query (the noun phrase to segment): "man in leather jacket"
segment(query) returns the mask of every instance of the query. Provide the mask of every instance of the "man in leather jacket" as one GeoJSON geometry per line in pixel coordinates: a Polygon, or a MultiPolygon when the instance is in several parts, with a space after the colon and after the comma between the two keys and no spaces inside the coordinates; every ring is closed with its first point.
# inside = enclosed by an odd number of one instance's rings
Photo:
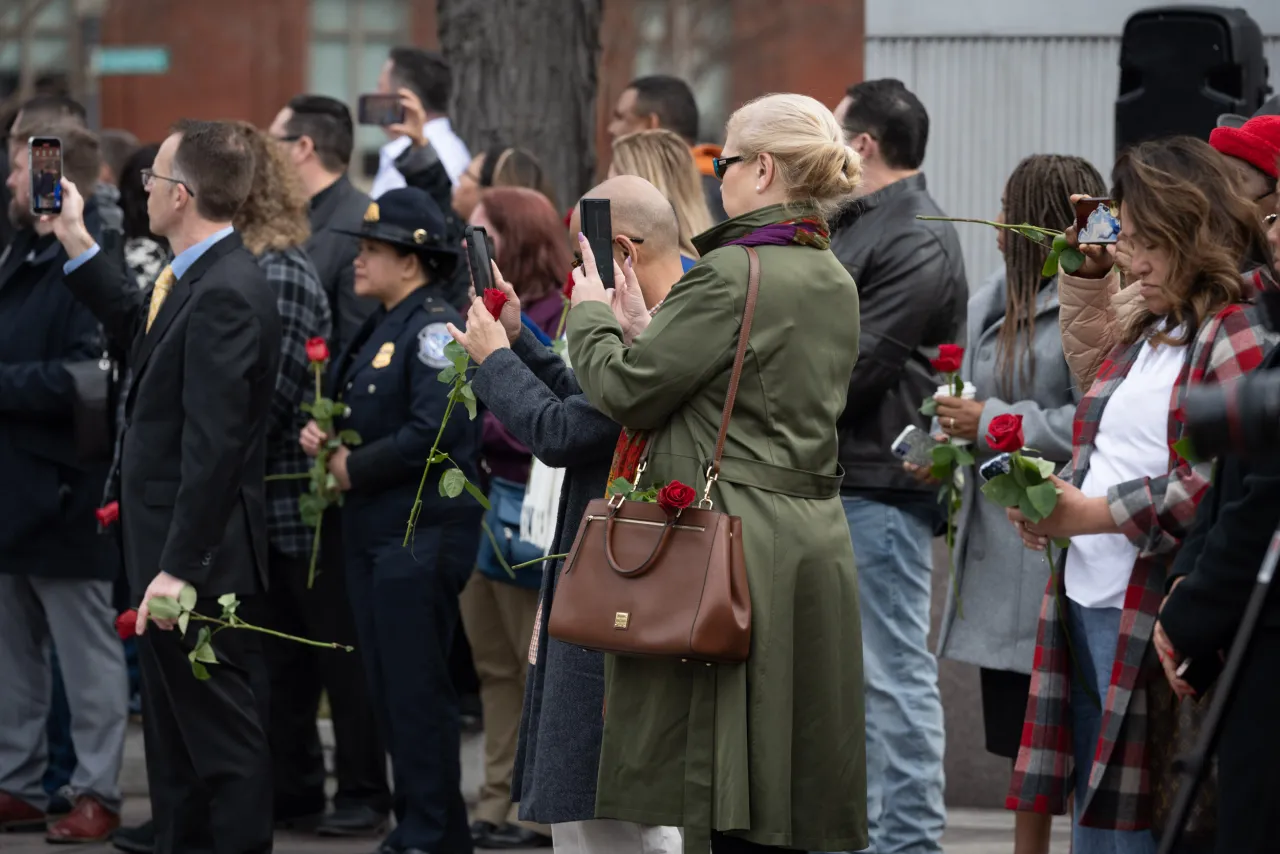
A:
{"type": "Polygon", "coordinates": [[[862,157],[863,181],[858,198],[835,224],[831,248],[852,274],[860,293],[861,335],[859,359],[850,379],[847,407],[839,423],[840,459],[845,471],[842,493],[859,569],[866,689],[869,829],[874,850],[937,852],[945,818],[943,799],[943,720],[935,659],[927,647],[932,571],[931,542],[939,512],[935,491],[912,480],[889,450],[893,440],[910,424],[928,430],[928,419],[918,411],[924,399],[933,395],[940,380],[929,364],[942,343],[963,343],[968,293],[959,241],[951,223],[919,221],[917,215],[942,215],[920,171],[928,135],[928,115],[918,99],[897,80],[874,80],[852,86],[836,111],[851,145],[862,157]]]}

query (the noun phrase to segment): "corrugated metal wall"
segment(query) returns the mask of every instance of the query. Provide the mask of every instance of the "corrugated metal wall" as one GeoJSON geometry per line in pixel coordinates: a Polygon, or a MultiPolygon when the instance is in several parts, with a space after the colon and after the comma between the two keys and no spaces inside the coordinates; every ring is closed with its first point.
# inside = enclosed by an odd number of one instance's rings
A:
{"type": "MultiPolygon", "coordinates": [[[[1114,155],[1114,103],[1118,87],[1119,38],[1042,38],[1022,37],[908,38],[868,37],[866,45],[865,78],[897,77],[919,96],[929,111],[931,122],[926,171],[932,193],[946,212],[954,216],[991,218],[998,214],[1003,183],[1021,158],[1034,153],[1072,154],[1088,158],[1107,178],[1114,155]]],[[[980,226],[958,225],[970,286],[976,286],[1001,264],[992,230],[980,226]]],[[[1280,36],[1265,41],[1273,82],[1280,79],[1280,36]]]]}

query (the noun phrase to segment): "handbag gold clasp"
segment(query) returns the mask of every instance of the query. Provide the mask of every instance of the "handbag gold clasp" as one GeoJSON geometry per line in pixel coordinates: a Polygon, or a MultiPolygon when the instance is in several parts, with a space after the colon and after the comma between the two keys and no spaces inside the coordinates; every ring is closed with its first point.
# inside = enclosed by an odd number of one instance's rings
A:
{"type": "MultiPolygon", "coordinates": [[[[635,492],[639,490],[639,484],[642,476],[647,467],[647,461],[642,461],[637,468],[634,480],[631,485],[631,491],[635,492]]],[[[615,509],[620,508],[626,499],[624,495],[611,494],[608,501],[608,506],[615,509]]]]}
{"type": "Polygon", "coordinates": [[[708,510],[713,509],[714,505],[709,496],[712,487],[718,479],[718,474],[714,472],[714,466],[709,466],[705,476],[706,481],[702,498],[699,503],[699,509],[704,509],[708,510]]]}

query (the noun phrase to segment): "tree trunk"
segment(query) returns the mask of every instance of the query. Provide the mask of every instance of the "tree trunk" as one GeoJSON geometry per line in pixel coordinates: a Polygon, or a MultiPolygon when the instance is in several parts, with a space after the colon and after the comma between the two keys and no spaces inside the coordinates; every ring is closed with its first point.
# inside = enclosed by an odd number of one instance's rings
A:
{"type": "Polygon", "coordinates": [[[457,131],[475,154],[497,144],[519,146],[532,152],[546,169],[557,194],[556,204],[563,212],[590,187],[595,167],[595,114],[602,0],[438,0],[438,31],[441,48],[452,69],[453,89],[451,116],[457,131]]]}

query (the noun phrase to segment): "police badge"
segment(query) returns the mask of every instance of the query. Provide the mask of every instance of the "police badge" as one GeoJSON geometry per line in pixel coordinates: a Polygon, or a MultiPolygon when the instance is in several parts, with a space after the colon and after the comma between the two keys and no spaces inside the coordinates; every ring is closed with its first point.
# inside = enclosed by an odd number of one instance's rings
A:
{"type": "Polygon", "coordinates": [[[449,342],[453,340],[445,323],[431,323],[424,327],[418,334],[418,358],[426,365],[433,368],[443,369],[451,363],[445,355],[445,348],[449,342]]]}

